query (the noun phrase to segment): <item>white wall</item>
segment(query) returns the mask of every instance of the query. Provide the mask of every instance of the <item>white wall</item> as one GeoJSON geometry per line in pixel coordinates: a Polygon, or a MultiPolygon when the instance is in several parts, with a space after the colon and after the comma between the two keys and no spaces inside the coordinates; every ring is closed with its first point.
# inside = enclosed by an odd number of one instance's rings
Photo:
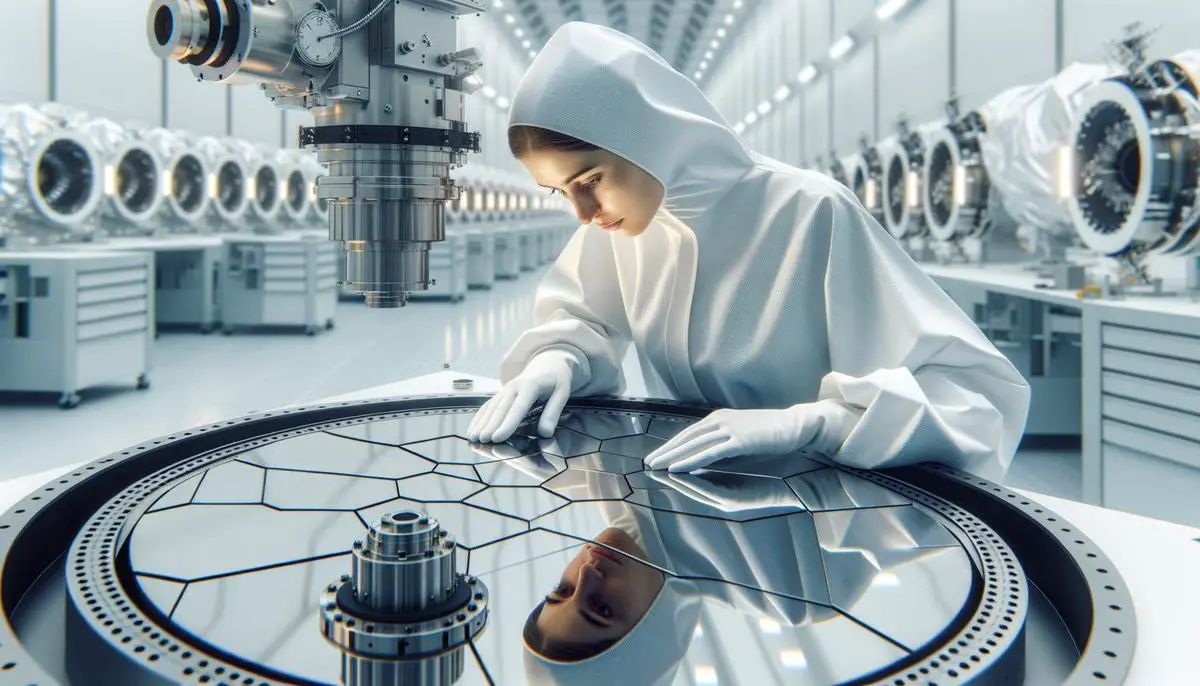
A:
{"type": "Polygon", "coordinates": [[[29,102],[44,102],[49,96],[49,54],[47,37],[49,33],[49,10],[46,2],[33,0],[16,1],[8,0],[0,10],[0,103],[29,102]]]}
{"type": "Polygon", "coordinates": [[[145,22],[148,3],[125,0],[118,2],[96,2],[92,0],[56,0],[56,55],[57,101],[121,122],[147,126],[157,125],[161,122],[162,100],[162,64],[147,45],[145,22]]]}
{"type": "Polygon", "coordinates": [[[873,8],[883,0],[761,0],[749,3],[737,20],[752,23],[752,30],[739,29],[733,43],[721,48],[720,63],[703,85],[727,119],[735,123],[785,81],[801,92],[747,129],[744,136],[754,149],[787,162],[812,161],[819,154],[828,164],[831,149],[842,155],[857,150],[857,137],[865,131],[873,138],[893,134],[896,119],[904,113],[916,124],[942,117],[946,100],[956,91],[964,108],[973,108],[1006,87],[1044,80],[1055,73],[1058,54],[1066,65],[1073,61],[1099,61],[1105,58],[1107,44],[1121,35],[1122,27],[1135,20],[1159,31],[1151,38],[1151,58],[1166,56],[1187,48],[1200,48],[1200,0],[913,0],[900,16],[882,26],[876,39],[864,41],[828,73],[799,90],[795,77],[803,63],[823,59],[834,38],[872,18],[873,8]],[[785,68],[775,69],[778,58],[764,57],[782,42],[785,68]],[[779,72],[779,78],[748,78],[748,74],[779,72]]]}
{"type": "MultiPolygon", "coordinates": [[[[478,49],[485,63],[479,73],[484,82],[496,90],[499,97],[511,99],[522,76],[531,61],[498,20],[496,12],[481,17],[473,16],[465,17],[460,24],[459,39],[460,48],[473,47],[478,49]]],[[[522,167],[512,157],[507,146],[507,130],[508,112],[486,98],[480,90],[468,98],[468,129],[480,132],[482,153],[468,156],[470,161],[496,168],[523,171],[522,167]]]]}

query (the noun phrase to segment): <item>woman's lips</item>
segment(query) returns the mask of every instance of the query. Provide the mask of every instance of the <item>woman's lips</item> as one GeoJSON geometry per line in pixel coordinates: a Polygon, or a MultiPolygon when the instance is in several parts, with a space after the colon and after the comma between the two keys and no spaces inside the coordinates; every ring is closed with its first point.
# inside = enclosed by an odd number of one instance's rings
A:
{"type": "Polygon", "coordinates": [[[623,565],[623,561],[621,555],[613,551],[598,545],[590,545],[588,549],[591,555],[601,557],[614,563],[619,565],[623,565]]]}
{"type": "Polygon", "coordinates": [[[624,220],[619,220],[611,224],[600,224],[601,228],[607,231],[615,231],[620,227],[624,220]]]}

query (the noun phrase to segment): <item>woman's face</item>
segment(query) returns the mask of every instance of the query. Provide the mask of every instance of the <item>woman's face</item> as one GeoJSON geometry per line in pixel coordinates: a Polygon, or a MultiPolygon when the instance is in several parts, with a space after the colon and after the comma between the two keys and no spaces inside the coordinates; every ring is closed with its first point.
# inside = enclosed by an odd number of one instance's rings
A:
{"type": "Polygon", "coordinates": [[[664,573],[638,561],[646,555],[628,533],[610,526],[594,539],[637,558],[633,559],[593,544],[588,544],[565,569],[558,586],[548,595],[537,622],[538,628],[548,641],[569,645],[588,645],[622,637],[631,630],[646,613],[664,585],[664,573]]]}
{"type": "Polygon", "coordinates": [[[556,194],[560,193],[571,202],[582,225],[592,223],[606,230],[619,231],[626,236],[636,236],[645,231],[662,204],[664,193],[662,185],[646,171],[612,152],[603,149],[590,151],[535,150],[519,158],[539,185],[556,194]]]}

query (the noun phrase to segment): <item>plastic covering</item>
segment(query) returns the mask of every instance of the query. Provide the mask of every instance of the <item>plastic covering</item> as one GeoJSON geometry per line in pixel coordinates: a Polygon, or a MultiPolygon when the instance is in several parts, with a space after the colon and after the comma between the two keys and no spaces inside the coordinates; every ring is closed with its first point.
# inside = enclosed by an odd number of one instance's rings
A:
{"type": "Polygon", "coordinates": [[[27,105],[0,106],[0,233],[26,238],[35,243],[48,243],[85,237],[95,232],[95,226],[90,220],[98,208],[103,190],[103,166],[93,145],[85,136],[62,128],[61,112],[43,110],[27,105]]]}
{"type": "Polygon", "coordinates": [[[980,151],[993,188],[1000,193],[1000,201],[1007,213],[1020,224],[1029,225],[1061,239],[1073,238],[1075,232],[1068,209],[1055,193],[1055,164],[1059,149],[1070,144],[1074,118],[1082,90],[1114,74],[1114,69],[1108,66],[1074,63],[1044,83],[1011,88],[1000,93],[978,108],[987,129],[980,142],[980,151]]]}
{"type": "Polygon", "coordinates": [[[205,215],[210,210],[209,181],[211,171],[203,156],[193,149],[186,139],[176,132],[161,127],[135,132],[139,139],[157,154],[162,163],[163,176],[162,191],[164,198],[159,210],[159,223],[172,233],[194,232],[203,228],[205,215]]]}

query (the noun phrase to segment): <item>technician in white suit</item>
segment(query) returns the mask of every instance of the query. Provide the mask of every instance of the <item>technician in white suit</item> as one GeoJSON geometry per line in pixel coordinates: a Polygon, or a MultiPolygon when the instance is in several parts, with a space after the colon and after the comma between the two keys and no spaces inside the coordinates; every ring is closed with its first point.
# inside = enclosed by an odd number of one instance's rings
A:
{"type": "Polygon", "coordinates": [[[540,402],[540,435],[550,436],[570,395],[620,394],[625,387],[620,365],[629,345],[634,343],[651,394],[720,408],[647,457],[650,468],[687,472],[736,455],[818,450],[849,466],[871,469],[937,460],[991,479],[1002,479],[1022,435],[1030,393],[1022,377],[844,187],[820,173],[800,170],[751,152],[698,87],[643,44],[613,29],[571,22],[556,31],[517,87],[510,111],[509,147],[540,185],[568,198],[583,223],[542,282],[534,306],[535,326],[522,335],[501,363],[502,390],[478,411],[467,437],[480,442],[503,442],[540,402]]]}

